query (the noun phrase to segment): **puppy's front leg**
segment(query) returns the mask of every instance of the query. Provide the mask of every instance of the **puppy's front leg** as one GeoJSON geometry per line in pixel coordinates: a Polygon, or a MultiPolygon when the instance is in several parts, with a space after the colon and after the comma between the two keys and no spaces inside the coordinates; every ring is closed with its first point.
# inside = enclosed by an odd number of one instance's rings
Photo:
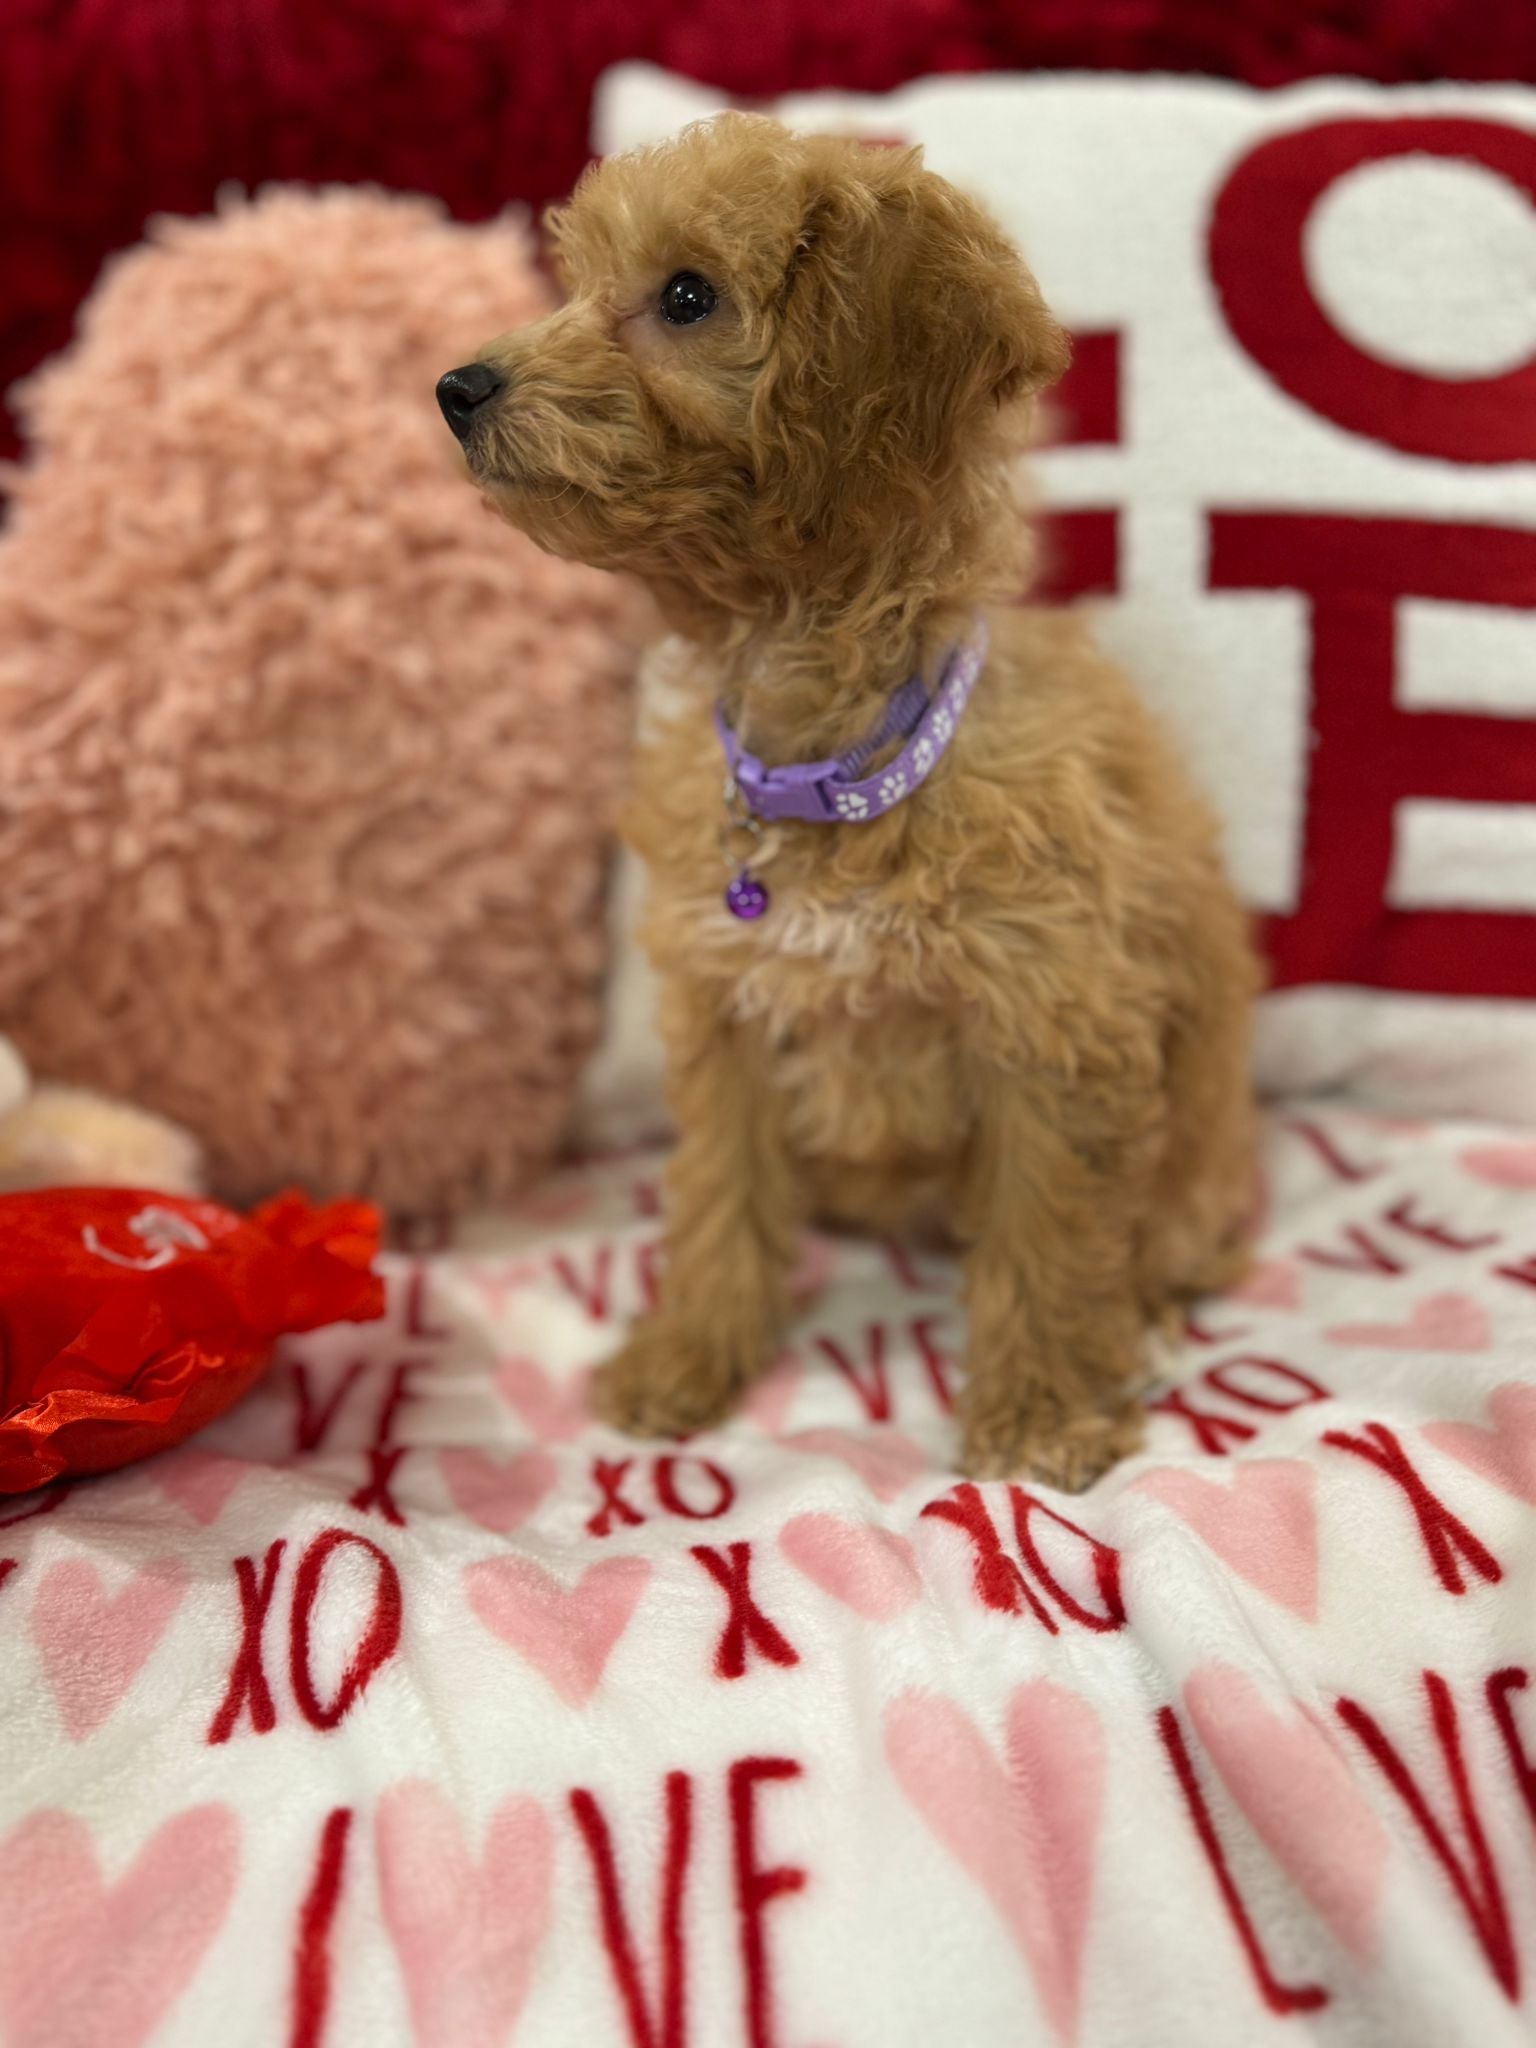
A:
{"type": "Polygon", "coordinates": [[[1074,1102],[1072,1095],[1010,1077],[989,1090],[968,1191],[968,1382],[961,1406],[964,1469],[978,1477],[1026,1474],[1075,1492],[1136,1446],[1141,1435],[1141,1404],[1131,1390],[1144,1375],[1144,1321],[1135,1286],[1136,1258],[1161,1119],[1154,1099],[1074,1102]]]}
{"type": "Polygon", "coordinates": [[[681,1135],[664,1177],[666,1200],[665,1266],[658,1310],[634,1328],[624,1348],[597,1374],[595,1401],[600,1416],[622,1430],[642,1436],[681,1435],[720,1420],[770,1358],[785,1316],[800,1217],[794,1178],[755,1035],[673,990],[666,1006],[669,1092],[681,1135]]]}

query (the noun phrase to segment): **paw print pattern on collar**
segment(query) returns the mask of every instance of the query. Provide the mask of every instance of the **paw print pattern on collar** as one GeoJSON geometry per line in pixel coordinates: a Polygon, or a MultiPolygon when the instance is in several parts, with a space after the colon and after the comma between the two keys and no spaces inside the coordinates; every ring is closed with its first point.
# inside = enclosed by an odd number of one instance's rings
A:
{"type": "Polygon", "coordinates": [[[969,638],[951,653],[931,698],[919,676],[910,677],[892,696],[880,725],[864,742],[842,755],[821,761],[770,768],[743,748],[720,707],[716,707],[716,726],[727,761],[729,795],[763,821],[865,822],[882,815],[904,800],[929,774],[950,744],[985,660],[988,642],[986,625],[979,617],[969,638]],[[862,775],[870,759],[899,737],[906,742],[897,757],[874,775],[862,775]]]}

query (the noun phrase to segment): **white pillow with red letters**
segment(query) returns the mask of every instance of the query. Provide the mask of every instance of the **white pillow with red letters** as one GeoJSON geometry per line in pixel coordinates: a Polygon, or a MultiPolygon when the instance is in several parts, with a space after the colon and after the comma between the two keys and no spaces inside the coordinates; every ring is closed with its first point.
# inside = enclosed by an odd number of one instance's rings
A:
{"type": "MultiPolygon", "coordinates": [[[[1337,1088],[1410,1112],[1536,1118],[1536,93],[1516,87],[1376,88],[1338,80],[1267,94],[1209,81],[1083,75],[933,79],[881,98],[807,94],[772,109],[794,126],[923,144],[931,166],[984,198],[1020,243],[1077,343],[1076,365],[1058,397],[1058,443],[1038,456],[1056,593],[1091,605],[1101,639],[1139,676],[1224,813],[1233,871],[1264,926],[1273,988],[1261,1007],[1259,1079],[1271,1091],[1337,1088]]],[[[605,153],[654,140],[728,103],[721,95],[645,66],[623,66],[599,86],[595,143],[605,153]]],[[[597,1093],[634,1088],[649,1058],[636,1031],[644,996],[624,982],[597,1093]]]]}

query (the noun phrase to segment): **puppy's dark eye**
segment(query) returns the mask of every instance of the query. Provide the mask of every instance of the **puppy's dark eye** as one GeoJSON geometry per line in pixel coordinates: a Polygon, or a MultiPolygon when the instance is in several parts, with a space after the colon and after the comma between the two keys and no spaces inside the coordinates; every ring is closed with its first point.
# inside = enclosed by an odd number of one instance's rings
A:
{"type": "Polygon", "coordinates": [[[664,287],[659,300],[659,312],[669,323],[679,325],[692,324],[707,317],[716,308],[717,296],[713,288],[698,274],[686,271],[675,274],[664,287]]]}

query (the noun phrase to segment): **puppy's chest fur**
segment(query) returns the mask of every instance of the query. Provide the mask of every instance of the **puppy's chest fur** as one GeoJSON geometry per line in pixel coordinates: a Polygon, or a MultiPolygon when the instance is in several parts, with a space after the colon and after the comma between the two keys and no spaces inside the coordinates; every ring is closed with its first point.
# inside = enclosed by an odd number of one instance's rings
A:
{"type": "Polygon", "coordinates": [[[647,941],[663,979],[697,986],[725,1018],[747,1027],[761,1054],[763,1085],[781,1099],[792,1149],[805,1161],[924,1174],[951,1156],[967,1123],[959,1034],[944,995],[953,978],[954,937],[942,904],[911,885],[923,855],[910,845],[883,859],[870,835],[892,827],[830,824],[791,832],[761,868],[772,899],[767,915],[750,925],[733,918],[722,900],[728,869],[718,840],[723,816],[719,752],[708,724],[691,718],[666,729],[643,753],[631,833],[651,872],[647,941]]]}
{"type": "Polygon", "coordinates": [[[924,919],[872,891],[840,901],[790,889],[749,938],[730,1001],[735,1018],[761,1027],[767,1083],[784,1097],[792,1145],[801,1156],[866,1164],[933,1164],[952,1149],[963,1118],[959,1043],[946,1012],[926,991],[940,976],[942,946],[938,934],[924,929],[924,919]]]}

